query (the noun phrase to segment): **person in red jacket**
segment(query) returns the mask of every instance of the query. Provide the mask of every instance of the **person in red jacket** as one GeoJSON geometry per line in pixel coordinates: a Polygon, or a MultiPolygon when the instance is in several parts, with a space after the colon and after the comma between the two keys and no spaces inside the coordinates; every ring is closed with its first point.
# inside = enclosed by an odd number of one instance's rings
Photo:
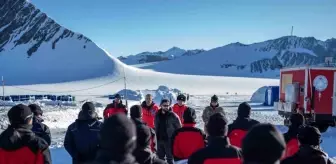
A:
{"type": "Polygon", "coordinates": [[[191,108],[187,108],[184,112],[183,117],[184,121],[183,123],[183,127],[175,131],[172,137],[172,148],[174,160],[177,161],[187,159],[195,152],[200,149],[205,147],[205,140],[206,136],[204,132],[200,129],[195,127],[196,123],[196,114],[195,110],[191,108]]]}
{"type": "Polygon", "coordinates": [[[125,113],[127,115],[128,112],[125,105],[123,104],[122,103],[121,96],[118,94],[116,94],[113,103],[109,104],[108,104],[103,113],[104,119],[105,119],[117,113],[125,113]]]}
{"type": "Polygon", "coordinates": [[[0,138],[0,164],[51,164],[51,159],[49,147],[47,142],[43,139],[39,137],[35,136],[34,132],[31,130],[33,126],[33,114],[28,106],[20,104],[11,108],[8,112],[8,116],[10,123],[9,127],[1,133],[0,138]]]}
{"type": "Polygon", "coordinates": [[[238,115],[237,119],[231,124],[229,125],[229,129],[228,136],[230,140],[230,143],[235,146],[241,148],[241,146],[242,140],[250,128],[251,129],[254,125],[259,124],[259,122],[255,120],[250,118],[251,111],[251,107],[250,106],[247,102],[244,102],[239,105],[237,113],[238,115]]]}
{"type": "Polygon", "coordinates": [[[203,148],[192,154],[188,160],[188,164],[241,164],[242,160],[242,153],[239,148],[230,145],[229,139],[227,138],[228,126],[227,127],[228,121],[222,113],[216,113],[211,116],[210,117],[208,122],[206,126],[208,134],[209,134],[208,141],[209,142],[207,147],[203,148]]]}
{"type": "Polygon", "coordinates": [[[294,113],[296,114],[292,114],[289,119],[290,123],[289,129],[288,130],[284,135],[284,136],[286,143],[286,147],[284,155],[283,154],[282,159],[288,158],[289,157],[295,154],[299,149],[299,144],[298,137],[299,129],[304,126],[304,116],[298,113],[294,113]]]}
{"type": "Polygon", "coordinates": [[[153,98],[151,94],[147,94],[145,98],[145,101],[141,104],[142,110],[142,118],[145,123],[151,128],[154,128],[154,119],[156,114],[159,109],[159,107],[153,102],[153,98]]]}
{"type": "Polygon", "coordinates": [[[177,96],[177,103],[173,105],[173,109],[172,107],[174,113],[176,113],[179,117],[179,118],[183,124],[183,115],[184,111],[188,108],[187,107],[185,104],[186,100],[186,96],[182,94],[181,94],[177,96]]]}

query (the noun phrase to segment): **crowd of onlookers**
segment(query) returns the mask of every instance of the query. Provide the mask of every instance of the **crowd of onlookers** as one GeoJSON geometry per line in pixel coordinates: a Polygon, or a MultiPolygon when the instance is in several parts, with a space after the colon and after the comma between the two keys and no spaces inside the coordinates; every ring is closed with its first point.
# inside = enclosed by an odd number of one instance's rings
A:
{"type": "MultiPolygon", "coordinates": [[[[65,135],[64,146],[72,158],[72,164],[171,164],[185,160],[191,164],[287,164],[331,164],[332,162],[320,146],[322,141],[320,132],[317,128],[305,124],[305,119],[300,113],[291,114],[288,132],[281,134],[276,127],[270,124],[264,124],[250,118],[251,108],[245,101],[238,106],[237,117],[230,125],[225,115],[224,109],[220,106],[216,95],[211,97],[210,105],[203,110],[202,119],[204,126],[204,131],[196,127],[196,111],[185,104],[187,98],[183,95],[178,95],[176,104],[171,104],[169,100],[163,99],[159,105],[155,104],[152,97],[149,93],[141,105],[134,105],[128,110],[122,102],[120,95],[116,95],[114,101],[106,107],[103,114],[105,122],[101,122],[93,103],[89,102],[84,103],[76,121],[69,126],[65,135]],[[126,117],[129,112],[130,118],[126,117]]],[[[34,104],[28,106],[20,104],[13,107],[7,112],[10,123],[9,127],[0,134],[0,164],[52,164],[49,147],[51,140],[49,128],[44,124],[41,117],[43,113],[40,107],[34,104]]]]}

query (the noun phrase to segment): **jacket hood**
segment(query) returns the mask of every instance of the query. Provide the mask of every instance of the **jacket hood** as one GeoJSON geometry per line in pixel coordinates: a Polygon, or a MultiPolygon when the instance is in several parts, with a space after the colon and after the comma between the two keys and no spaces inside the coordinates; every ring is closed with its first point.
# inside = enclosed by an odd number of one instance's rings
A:
{"type": "Polygon", "coordinates": [[[27,144],[35,135],[31,130],[32,129],[32,125],[23,125],[15,129],[14,127],[10,126],[0,135],[0,148],[2,148],[6,150],[16,150],[21,148],[27,144]]]}

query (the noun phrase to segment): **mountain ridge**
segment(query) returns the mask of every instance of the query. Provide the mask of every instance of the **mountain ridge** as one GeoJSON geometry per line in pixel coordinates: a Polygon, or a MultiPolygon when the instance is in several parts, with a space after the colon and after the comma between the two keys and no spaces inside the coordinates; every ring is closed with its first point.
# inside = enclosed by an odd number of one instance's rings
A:
{"type": "Polygon", "coordinates": [[[245,44],[238,42],[229,44],[211,49],[193,56],[180,58],[173,61],[168,61],[157,63],[150,65],[146,65],[141,68],[163,72],[181,74],[204,75],[227,76],[261,77],[278,78],[280,69],[284,67],[292,67],[306,65],[323,65],[326,57],[336,57],[336,39],[332,38],[322,41],[312,37],[283,36],[275,39],[271,39],[263,42],[258,42],[250,44],[245,44]],[[191,65],[187,65],[184,63],[194,63],[191,65]]]}
{"type": "Polygon", "coordinates": [[[87,37],[82,34],[72,31],[62,26],[42,12],[31,3],[24,0],[0,0],[0,64],[1,76],[4,76],[7,85],[30,84],[55,83],[87,79],[116,74],[120,73],[120,63],[116,63],[109,54],[99,47],[87,37]]]}

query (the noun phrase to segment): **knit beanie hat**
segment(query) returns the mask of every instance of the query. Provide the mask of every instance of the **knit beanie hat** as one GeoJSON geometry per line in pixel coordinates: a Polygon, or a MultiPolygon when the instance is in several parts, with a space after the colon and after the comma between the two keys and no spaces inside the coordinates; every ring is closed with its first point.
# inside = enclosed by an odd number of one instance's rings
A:
{"type": "Polygon", "coordinates": [[[213,95],[211,98],[211,102],[218,102],[218,96],[217,95],[213,95]]]}
{"type": "Polygon", "coordinates": [[[27,124],[30,118],[31,119],[33,116],[33,114],[31,110],[28,106],[21,104],[20,104],[13,107],[8,111],[7,115],[12,126],[23,125],[27,124]]]}
{"type": "Polygon", "coordinates": [[[31,104],[27,106],[31,109],[32,113],[36,116],[39,115],[43,115],[43,112],[40,106],[36,104],[31,104]]]}
{"type": "Polygon", "coordinates": [[[241,103],[238,107],[238,110],[237,114],[238,112],[238,117],[243,118],[249,118],[251,113],[251,109],[250,105],[246,102],[241,103]]]}
{"type": "Polygon", "coordinates": [[[283,136],[273,125],[269,124],[259,124],[255,126],[248,132],[243,140],[242,147],[244,161],[248,162],[265,163],[273,163],[279,160],[281,157],[286,147],[286,144],[284,140],[283,136]]]}
{"type": "Polygon", "coordinates": [[[182,123],[194,123],[192,124],[196,123],[196,114],[195,110],[189,107],[184,111],[183,116],[183,118],[184,122],[182,123]]]}
{"type": "Polygon", "coordinates": [[[98,115],[95,108],[94,104],[91,102],[85,102],[82,106],[82,110],[79,112],[78,119],[83,120],[97,119],[98,117],[98,115]]]}

